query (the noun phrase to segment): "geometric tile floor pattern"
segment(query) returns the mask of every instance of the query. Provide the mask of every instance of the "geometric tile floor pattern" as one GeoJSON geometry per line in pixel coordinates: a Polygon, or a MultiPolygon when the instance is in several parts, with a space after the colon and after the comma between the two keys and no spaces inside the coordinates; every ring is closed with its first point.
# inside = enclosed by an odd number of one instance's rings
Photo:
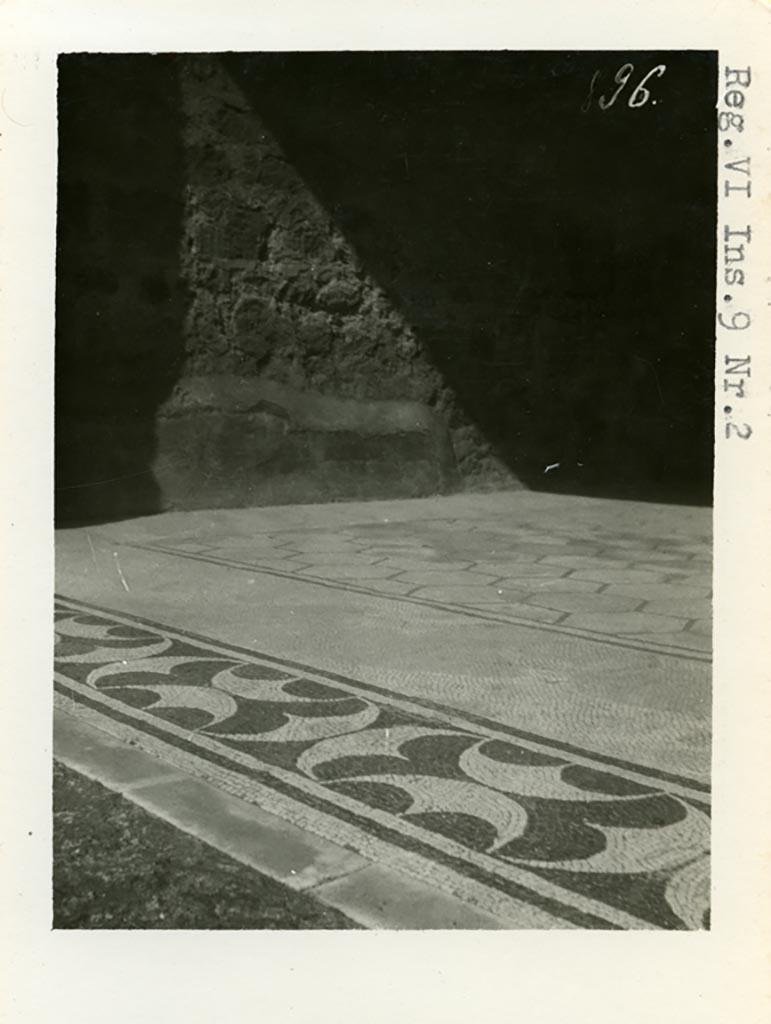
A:
{"type": "MultiPolygon", "coordinates": [[[[550,914],[558,926],[603,929],[701,929],[709,927],[709,787],[702,782],[613,758],[348,678],[60,597],[55,604],[55,688],[60,702],[129,730],[136,743],[215,781],[248,800],[279,810],[312,830],[323,831],[366,854],[374,842],[428,877],[434,872],[496,899],[510,898],[550,914]]],[[[549,590],[547,600],[529,605],[569,618],[577,614],[551,595],[607,594],[612,580],[580,573],[578,555],[543,555],[541,542],[532,541],[528,566],[544,566],[548,579],[591,584],[592,588],[549,590]]],[[[356,559],[318,559],[328,550],[307,551],[312,544],[285,536],[277,542],[306,574],[321,566],[358,566],[356,559]]],[[[660,548],[661,570],[638,569],[654,578],[640,584],[655,589],[658,577],[682,573],[693,552],[660,548]]],[[[642,603],[611,614],[684,619],[683,632],[700,619],[644,609],[657,603],[654,589],[642,603]]],[[[397,582],[405,575],[388,552],[365,565],[388,570],[389,576],[369,577],[397,582]]],[[[404,580],[404,598],[430,587],[424,578],[404,580]]],[[[364,558],[375,559],[380,541],[374,537],[364,558]]],[[[544,592],[524,586],[516,602],[544,592]]],[[[491,572],[488,587],[503,589],[503,578],[491,572]]],[[[649,641],[650,623],[634,623],[649,641]]],[[[512,576],[517,585],[536,577],[512,576]]],[[[681,652],[699,658],[700,648],[681,652]]]]}
{"type": "Polygon", "coordinates": [[[525,521],[509,526],[499,516],[487,522],[453,519],[361,524],[330,533],[292,529],[228,539],[212,545],[178,537],[131,545],[237,569],[302,580],[307,583],[443,609],[458,610],[482,619],[524,624],[550,632],[599,638],[610,644],[709,661],[711,657],[711,554],[709,538],[645,537],[637,533],[578,526],[546,529],[525,521]]]}

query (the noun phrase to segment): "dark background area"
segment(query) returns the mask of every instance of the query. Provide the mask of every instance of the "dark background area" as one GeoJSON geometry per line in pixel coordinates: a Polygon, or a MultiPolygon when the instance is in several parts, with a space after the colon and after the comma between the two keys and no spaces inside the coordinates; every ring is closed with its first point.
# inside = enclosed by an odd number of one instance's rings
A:
{"type": "Polygon", "coordinates": [[[182,371],[184,359],[184,321],[187,299],[180,269],[180,249],[183,226],[184,171],[176,58],[144,55],[70,55],[59,59],[59,150],[56,294],[56,518],[65,521],[157,512],[159,492],[150,467],[155,454],[155,413],[182,371]]]}
{"type": "MultiPolygon", "coordinates": [[[[711,499],[716,197],[715,53],[493,53],[230,54],[220,58],[251,109],[270,131],[398,312],[406,319],[455,397],[449,424],[474,423],[518,479],[533,488],[642,499],[708,503],[711,499]],[[634,110],[626,105],[635,85],[655,64],[666,64],[665,74],[648,82],[652,101],[634,110]],[[614,92],[613,75],[628,60],[636,69],[611,110],[600,110],[596,97],[614,92]],[[587,105],[591,80],[597,71],[594,100],[587,105]]],[[[186,183],[177,72],[182,56],[71,56],[60,59],[60,154],[57,292],[57,508],[59,520],[155,511],[159,502],[151,472],[155,411],[183,372],[186,292],[179,267],[186,183]],[[123,480],[100,497],[101,480],[123,480]]]]}
{"type": "Polygon", "coordinates": [[[716,59],[711,54],[501,53],[239,55],[227,58],[232,74],[382,286],[414,326],[469,416],[480,425],[510,466],[532,487],[544,486],[544,464],[561,462],[548,485],[634,496],[709,497],[712,462],[712,402],[716,203],[715,117],[716,59]],[[636,66],[630,82],[611,109],[582,111],[593,74],[599,69],[598,94],[612,95],[614,73],[627,61],[636,66]],[[663,62],[666,74],[647,83],[657,103],[630,110],[626,101],[643,74],[663,62]]]}

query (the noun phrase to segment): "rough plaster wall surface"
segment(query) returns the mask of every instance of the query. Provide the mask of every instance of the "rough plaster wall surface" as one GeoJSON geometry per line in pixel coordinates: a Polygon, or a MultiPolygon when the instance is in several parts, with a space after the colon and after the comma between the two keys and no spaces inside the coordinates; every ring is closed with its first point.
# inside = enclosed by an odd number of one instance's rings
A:
{"type": "Polygon", "coordinates": [[[457,490],[455,463],[445,426],[423,403],[402,401],[369,401],[335,398],[307,391],[298,391],[269,380],[232,375],[189,377],[177,385],[158,415],[158,453],[152,468],[162,491],[164,508],[206,508],[423,496],[457,490]]]}
{"type": "Polygon", "coordinates": [[[285,156],[271,134],[217,59],[197,56],[184,59],[179,68],[186,167],[185,210],[181,268],[191,299],[185,326],[185,376],[231,375],[275,381],[296,389],[361,400],[410,400],[425,403],[448,424],[460,474],[467,486],[516,485],[517,481],[495,456],[479,429],[463,417],[453,394],[431,362],[419,337],[361,265],[355,252],[285,156]]]}

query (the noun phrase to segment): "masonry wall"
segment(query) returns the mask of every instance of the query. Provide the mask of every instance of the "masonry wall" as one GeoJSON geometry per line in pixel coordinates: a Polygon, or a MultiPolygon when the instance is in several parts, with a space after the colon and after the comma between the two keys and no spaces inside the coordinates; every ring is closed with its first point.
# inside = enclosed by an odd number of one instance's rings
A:
{"type": "MultiPolygon", "coordinates": [[[[195,380],[194,394],[232,394],[231,384],[206,389],[206,380],[281,387],[331,401],[348,399],[347,424],[382,400],[420,402],[447,428],[460,487],[530,487],[663,500],[711,500],[715,197],[714,54],[669,55],[663,117],[653,108],[583,109],[588,83],[599,66],[606,81],[626,54],[466,54],[70,55],[60,60],[60,146],[57,293],[57,504],[61,520],[154,512],[165,506],[156,468],[164,424],[186,381],[195,380]]],[[[662,56],[640,54],[634,61],[644,71],[662,56]]]]}
{"type": "Polygon", "coordinates": [[[502,461],[526,486],[627,497],[709,501],[712,460],[712,407],[716,174],[716,55],[707,53],[486,53],[231,54],[223,61],[228,72],[390,302],[409,326],[452,397],[443,401],[463,467],[473,466],[477,439],[465,433],[471,423],[502,461]],[[630,108],[627,93],[606,110],[597,101],[615,92],[614,75],[626,62],[633,66],[630,89],[658,64],[666,65],[664,76],[650,79],[650,103],[630,108]]]}
{"type": "Polygon", "coordinates": [[[470,482],[517,484],[516,479],[496,456],[483,433],[460,410],[452,390],[437,367],[418,332],[363,265],[351,243],[288,158],[255,106],[244,94],[222,60],[193,57],[181,61],[180,72],[186,169],[185,235],[183,270],[192,298],[186,324],[186,372],[197,375],[226,373],[262,377],[303,390],[362,400],[407,399],[427,404],[449,423],[461,477],[470,482]]]}

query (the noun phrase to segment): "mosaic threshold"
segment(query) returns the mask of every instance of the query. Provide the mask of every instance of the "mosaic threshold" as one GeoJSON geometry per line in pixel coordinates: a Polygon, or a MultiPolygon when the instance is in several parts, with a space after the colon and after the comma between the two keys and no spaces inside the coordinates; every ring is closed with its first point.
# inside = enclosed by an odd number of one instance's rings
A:
{"type": "Polygon", "coordinates": [[[505,915],[507,899],[549,915],[555,926],[603,929],[701,929],[709,926],[709,788],[701,782],[608,757],[360,682],[61,597],[55,603],[55,689],[68,708],[132,737],[137,745],[235,794],[374,859],[386,860],[482,907],[505,915]]]}

